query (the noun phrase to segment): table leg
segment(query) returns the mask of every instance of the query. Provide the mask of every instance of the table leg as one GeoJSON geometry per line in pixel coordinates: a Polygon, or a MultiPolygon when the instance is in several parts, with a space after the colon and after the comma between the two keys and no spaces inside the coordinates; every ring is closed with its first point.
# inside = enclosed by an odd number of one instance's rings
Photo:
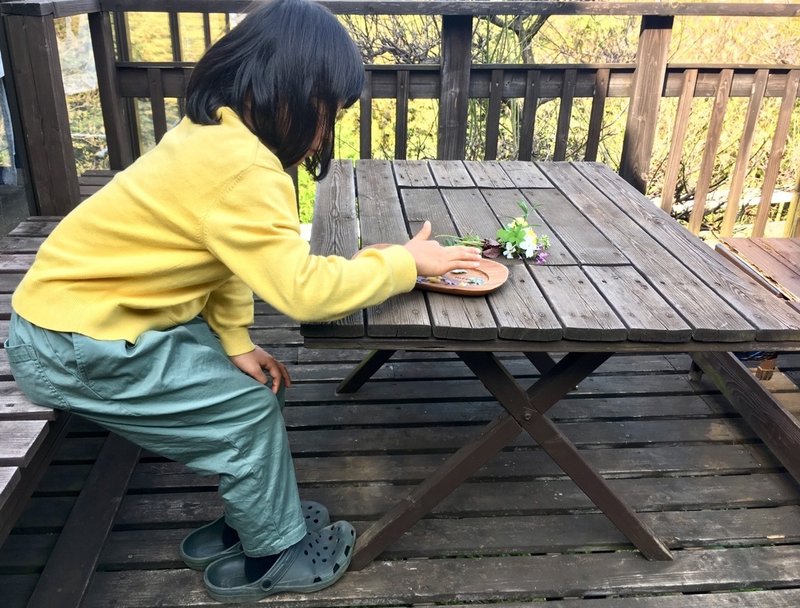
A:
{"type": "Polygon", "coordinates": [[[358,391],[384,363],[389,360],[396,350],[377,350],[369,353],[350,373],[338,386],[336,390],[339,393],[350,393],[358,391]]]}
{"type": "Polygon", "coordinates": [[[542,374],[548,373],[557,364],[549,353],[543,352],[526,352],[525,355],[538,371],[542,374]]]}
{"type": "MultiPolygon", "coordinates": [[[[568,355],[526,392],[493,354],[484,352],[465,352],[458,354],[479,378],[498,401],[533,438],[592,501],[637,548],[649,559],[662,560],[673,559],[670,551],[638,516],[613,490],[580,454],[576,447],[556,427],[544,414],[554,403],[554,396],[563,389],[563,380],[581,367],[595,369],[607,358],[607,354],[589,353],[568,355]]],[[[562,392],[555,402],[566,394],[562,392]]]]}
{"type": "MultiPolygon", "coordinates": [[[[464,481],[522,432],[519,423],[506,412],[486,426],[480,436],[457,451],[427,479],[413,490],[407,497],[398,503],[378,521],[374,523],[359,537],[350,570],[361,570],[420,519],[428,513],[464,481]]],[[[576,363],[574,356],[568,355],[556,365],[556,373],[548,374],[537,382],[536,386],[540,386],[538,401],[540,407],[545,409],[556,403],[580,381],[586,377],[610,355],[582,359],[576,363]]],[[[527,405],[528,397],[522,391],[520,399],[527,405]]]]}

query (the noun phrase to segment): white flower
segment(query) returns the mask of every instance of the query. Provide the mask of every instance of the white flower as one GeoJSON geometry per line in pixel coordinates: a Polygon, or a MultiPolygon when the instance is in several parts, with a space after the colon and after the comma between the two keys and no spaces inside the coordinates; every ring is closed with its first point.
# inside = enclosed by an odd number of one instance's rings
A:
{"type": "Polygon", "coordinates": [[[515,252],[515,248],[514,244],[510,242],[506,242],[505,245],[504,255],[509,259],[513,259],[515,252]]]}
{"type": "Polygon", "coordinates": [[[537,245],[535,235],[533,238],[528,234],[520,244],[520,249],[524,250],[525,255],[528,259],[535,256],[537,251],[537,245]]]}

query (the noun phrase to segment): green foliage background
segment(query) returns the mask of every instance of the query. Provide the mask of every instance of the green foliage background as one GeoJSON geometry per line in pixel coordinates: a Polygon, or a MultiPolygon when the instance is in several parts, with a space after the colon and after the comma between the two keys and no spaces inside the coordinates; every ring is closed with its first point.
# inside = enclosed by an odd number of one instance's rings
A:
{"type": "MultiPolygon", "coordinates": [[[[512,16],[476,19],[473,36],[474,63],[629,63],[634,61],[640,21],[638,17],[588,17],[556,16],[543,20],[531,17],[524,20],[512,16]]],[[[675,18],[670,63],[800,65],[800,20],[787,18],[675,18]]],[[[429,16],[403,16],[399,17],[341,17],[370,63],[435,63],[439,61],[440,18],[429,16]]],[[[107,160],[98,93],[90,87],[70,92],[68,86],[71,126],[80,171],[106,167],[107,160]]],[[[132,61],[172,61],[166,13],[129,13],[132,61]]],[[[676,202],[692,200],[714,99],[697,99],[693,102],[690,128],[684,149],[676,202]]],[[[747,99],[735,98],[730,101],[712,179],[713,189],[724,193],[735,162],[744,122],[747,99]]],[[[409,109],[408,158],[432,158],[436,155],[438,102],[434,100],[410,100],[409,109]]],[[[780,100],[769,97],[762,108],[745,189],[757,196],[762,182],[780,100]]],[[[78,72],[85,73],[92,60],[85,16],[58,20],[58,32],[62,64],[77,64],[78,72]]],[[[627,110],[627,99],[609,98],[606,105],[598,160],[616,168],[620,158],[627,110]]],[[[648,195],[659,198],[678,99],[662,99],[648,195]]],[[[394,100],[373,100],[372,153],[374,158],[394,158],[394,100]]],[[[800,101],[796,103],[776,191],[791,192],[796,186],[800,161],[800,101]]],[[[559,100],[543,100],[537,112],[534,153],[538,159],[552,158],[559,100]]],[[[583,158],[592,100],[576,98],[572,114],[567,159],[583,158]]],[[[345,113],[337,128],[336,157],[356,159],[359,155],[358,104],[345,113]]],[[[516,158],[521,101],[511,100],[504,107],[498,158],[516,158]]],[[[195,61],[204,50],[201,15],[180,14],[182,60],[195,61]]],[[[487,101],[472,100],[469,110],[467,153],[469,158],[483,158],[487,101]]],[[[310,221],[313,211],[314,184],[302,170],[300,174],[300,208],[302,221],[310,221]]],[[[142,150],[154,145],[148,100],[137,101],[141,131],[142,150]]],[[[226,16],[211,15],[212,39],[225,32],[226,16]]],[[[168,119],[172,124],[180,119],[177,100],[169,100],[168,119]]],[[[773,220],[786,211],[787,205],[778,205],[773,220]]],[[[65,68],[65,82],[74,76],[65,68]]],[[[238,16],[229,16],[228,21],[235,25],[238,16]]]]}

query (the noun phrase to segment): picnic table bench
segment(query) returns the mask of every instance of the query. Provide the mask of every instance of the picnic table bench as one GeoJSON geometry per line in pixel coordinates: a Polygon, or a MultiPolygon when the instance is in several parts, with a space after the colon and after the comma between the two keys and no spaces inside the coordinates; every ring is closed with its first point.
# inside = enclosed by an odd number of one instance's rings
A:
{"type": "MultiPolygon", "coordinates": [[[[717,251],[746,272],[778,297],[786,301],[786,305],[800,311],[800,238],[752,238],[722,238],[716,247],[717,251]]],[[[756,370],[756,375],[759,379],[768,380],[772,377],[777,361],[777,353],[773,352],[765,354],[756,370]]]]}
{"type": "MultiPolygon", "coordinates": [[[[11,375],[7,356],[4,350],[0,350],[0,525],[0,544],[6,538],[39,481],[66,431],[68,415],[48,408],[35,405],[26,399],[16,386],[11,375]]],[[[0,339],[5,340],[8,333],[8,321],[11,311],[11,294],[32,261],[36,250],[56,222],[57,218],[41,218],[22,223],[0,242],[0,339]]]]}
{"type": "MultiPolygon", "coordinates": [[[[62,412],[32,404],[19,390],[14,383],[5,351],[0,348],[0,545],[12,529],[66,433],[70,416],[62,412]]],[[[8,336],[8,322],[11,312],[11,295],[24,274],[30,266],[40,245],[59,221],[61,217],[37,216],[22,222],[0,240],[0,344],[8,336]]],[[[81,200],[86,198],[109,181],[116,171],[92,171],[85,174],[80,181],[81,200]]]]}

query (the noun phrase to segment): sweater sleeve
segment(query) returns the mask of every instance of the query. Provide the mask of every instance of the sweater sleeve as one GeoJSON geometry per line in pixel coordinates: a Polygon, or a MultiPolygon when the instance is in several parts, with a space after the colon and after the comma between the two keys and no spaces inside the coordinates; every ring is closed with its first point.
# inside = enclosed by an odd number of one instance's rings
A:
{"type": "Polygon", "coordinates": [[[248,328],[253,323],[254,315],[254,304],[252,291],[238,277],[234,276],[210,293],[205,306],[201,313],[211,328],[218,336],[225,352],[230,356],[242,354],[252,351],[255,347],[249,335],[248,328]]]}
{"type": "Polygon", "coordinates": [[[256,294],[281,312],[301,322],[332,320],[343,317],[358,309],[377,304],[394,295],[412,290],[416,280],[416,266],[410,253],[402,246],[366,250],[354,259],[350,260],[337,256],[316,256],[310,254],[310,245],[301,237],[292,180],[285,172],[254,165],[244,171],[209,210],[204,221],[204,236],[207,248],[256,294]]]}

